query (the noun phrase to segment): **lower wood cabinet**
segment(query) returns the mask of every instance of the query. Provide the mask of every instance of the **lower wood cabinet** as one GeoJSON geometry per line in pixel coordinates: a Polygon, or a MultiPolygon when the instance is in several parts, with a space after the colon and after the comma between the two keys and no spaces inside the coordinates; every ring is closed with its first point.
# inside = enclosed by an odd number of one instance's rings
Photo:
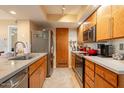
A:
{"type": "Polygon", "coordinates": [[[97,68],[95,70],[96,74],[97,74],[105,80],[106,80],[106,82],[110,83],[112,86],[117,87],[117,76],[119,76],[115,73],[109,70],[102,67],[98,65],[97,64],[95,68],[97,68]]]}
{"type": "Polygon", "coordinates": [[[72,68],[74,71],[75,67],[75,54],[73,52],[71,55],[71,60],[72,68]]]}
{"type": "Polygon", "coordinates": [[[124,87],[124,84],[121,82],[124,82],[124,80],[122,80],[122,76],[124,79],[124,75],[121,76],[103,67],[92,62],[91,61],[85,60],[85,88],[111,88],[124,87]]]}
{"type": "Polygon", "coordinates": [[[85,61],[85,89],[86,87],[90,88],[94,88],[94,84],[95,74],[94,70],[95,71],[94,69],[95,65],[93,62],[86,60],[85,61]]]}
{"type": "Polygon", "coordinates": [[[39,60],[34,63],[30,66],[29,67],[29,88],[41,88],[43,84],[46,77],[46,70],[47,56],[42,57],[40,60],[39,60]]]}
{"type": "Polygon", "coordinates": [[[41,69],[39,67],[38,70],[37,68],[35,72],[34,70],[34,73],[30,76],[29,81],[29,88],[39,88],[41,86],[40,73],[41,69]]]}
{"type": "Polygon", "coordinates": [[[99,75],[95,74],[95,88],[115,88],[110,84],[101,77],[99,75]]]}
{"type": "Polygon", "coordinates": [[[92,80],[91,79],[88,75],[85,74],[85,85],[86,83],[85,87],[87,87],[87,84],[90,88],[94,88],[94,81],[92,80]]]}
{"type": "Polygon", "coordinates": [[[90,88],[88,84],[85,82],[85,88],[90,88]]]}

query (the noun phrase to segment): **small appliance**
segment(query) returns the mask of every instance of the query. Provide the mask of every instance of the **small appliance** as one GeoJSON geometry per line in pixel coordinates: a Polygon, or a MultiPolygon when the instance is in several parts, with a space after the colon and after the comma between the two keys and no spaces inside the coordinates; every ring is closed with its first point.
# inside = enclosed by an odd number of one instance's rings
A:
{"type": "Polygon", "coordinates": [[[111,45],[99,44],[98,45],[98,53],[100,56],[107,57],[112,57],[113,51],[113,46],[111,45]]]}

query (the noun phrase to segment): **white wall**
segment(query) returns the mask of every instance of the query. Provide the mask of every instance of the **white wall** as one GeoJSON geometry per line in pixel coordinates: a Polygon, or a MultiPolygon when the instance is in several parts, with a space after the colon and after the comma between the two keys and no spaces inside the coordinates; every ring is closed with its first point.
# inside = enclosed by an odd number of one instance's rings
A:
{"type": "MultiPolygon", "coordinates": [[[[33,22],[29,20],[18,20],[17,25],[18,30],[17,33],[17,40],[20,41],[24,42],[27,46],[29,52],[31,52],[31,31],[36,31],[40,29],[40,27],[36,24],[33,22]]],[[[22,47],[22,46],[21,45],[21,47],[22,47]]]]}
{"type": "Polygon", "coordinates": [[[16,24],[15,20],[0,20],[0,51],[5,51],[6,53],[8,46],[8,26],[15,25],[16,25],[16,24]]]}
{"type": "MultiPolygon", "coordinates": [[[[71,53],[72,49],[71,49],[69,41],[73,40],[71,41],[77,41],[77,30],[75,29],[70,28],[69,31],[69,37],[68,41],[69,39],[68,43],[69,47],[68,45],[69,49],[68,47],[69,51],[68,54],[69,52],[69,57],[68,55],[69,59],[68,57],[69,61],[68,59],[69,64],[69,68],[71,68],[71,53]]],[[[76,45],[77,47],[77,44],[76,45]]]]}
{"type": "Polygon", "coordinates": [[[113,47],[114,45],[114,52],[124,53],[124,50],[120,50],[119,47],[120,43],[124,45],[124,38],[120,39],[116,39],[112,41],[113,47]]]}
{"type": "Polygon", "coordinates": [[[53,35],[54,39],[53,37],[54,41],[54,62],[53,67],[56,68],[56,29],[53,29],[53,35]]]}
{"type": "Polygon", "coordinates": [[[30,21],[28,20],[19,20],[17,24],[18,31],[17,32],[17,40],[20,41],[24,42],[26,44],[27,42],[27,46],[29,50],[30,53],[31,49],[31,44],[30,31],[30,21]]]}

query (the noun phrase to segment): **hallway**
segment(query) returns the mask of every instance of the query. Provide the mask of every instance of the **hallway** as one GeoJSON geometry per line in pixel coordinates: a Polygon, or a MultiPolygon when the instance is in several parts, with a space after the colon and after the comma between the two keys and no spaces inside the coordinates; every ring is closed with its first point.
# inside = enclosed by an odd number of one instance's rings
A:
{"type": "Polygon", "coordinates": [[[65,68],[55,68],[51,77],[50,78],[46,78],[45,82],[44,83],[43,88],[79,88],[78,82],[77,81],[72,70],[73,69],[65,68]]]}

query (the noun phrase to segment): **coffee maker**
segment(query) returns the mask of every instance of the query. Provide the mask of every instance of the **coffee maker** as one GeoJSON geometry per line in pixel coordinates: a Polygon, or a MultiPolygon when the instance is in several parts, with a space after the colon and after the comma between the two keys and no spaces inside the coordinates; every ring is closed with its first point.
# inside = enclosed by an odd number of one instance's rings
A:
{"type": "Polygon", "coordinates": [[[98,45],[98,53],[100,56],[107,57],[112,57],[113,51],[113,46],[111,45],[99,44],[98,45]]]}

